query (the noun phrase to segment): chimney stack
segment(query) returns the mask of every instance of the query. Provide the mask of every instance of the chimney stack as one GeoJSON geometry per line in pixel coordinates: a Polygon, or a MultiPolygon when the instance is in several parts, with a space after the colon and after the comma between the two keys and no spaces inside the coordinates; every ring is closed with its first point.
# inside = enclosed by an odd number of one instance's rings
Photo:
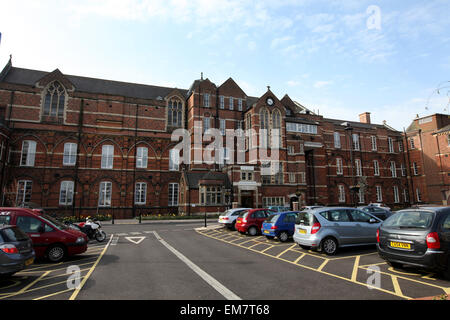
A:
{"type": "Polygon", "coordinates": [[[364,113],[363,113],[359,115],[360,119],[361,124],[362,123],[371,124],[370,113],[371,112],[366,112],[364,113]]]}

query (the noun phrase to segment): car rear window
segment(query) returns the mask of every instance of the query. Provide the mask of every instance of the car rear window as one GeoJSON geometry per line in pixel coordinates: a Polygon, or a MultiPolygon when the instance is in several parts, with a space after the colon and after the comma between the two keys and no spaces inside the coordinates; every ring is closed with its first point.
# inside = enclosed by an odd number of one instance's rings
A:
{"type": "Polygon", "coordinates": [[[272,223],[276,223],[278,219],[281,216],[278,214],[273,214],[269,216],[265,221],[266,222],[272,223]]]}
{"type": "Polygon", "coordinates": [[[11,242],[24,241],[29,239],[29,237],[22,231],[18,228],[16,227],[12,227],[10,228],[6,228],[1,230],[1,235],[5,242],[11,242]]]}
{"type": "Polygon", "coordinates": [[[247,217],[249,212],[246,210],[247,211],[242,211],[239,215],[239,217],[246,218],[247,217]]]}
{"type": "Polygon", "coordinates": [[[297,224],[301,224],[305,226],[312,226],[314,222],[314,217],[312,213],[304,212],[299,212],[297,216],[297,218],[295,222],[297,224]]]}
{"type": "Polygon", "coordinates": [[[426,229],[430,228],[433,220],[434,214],[433,212],[425,211],[402,211],[404,212],[399,212],[387,219],[382,225],[388,227],[407,228],[413,228],[426,229]]]}

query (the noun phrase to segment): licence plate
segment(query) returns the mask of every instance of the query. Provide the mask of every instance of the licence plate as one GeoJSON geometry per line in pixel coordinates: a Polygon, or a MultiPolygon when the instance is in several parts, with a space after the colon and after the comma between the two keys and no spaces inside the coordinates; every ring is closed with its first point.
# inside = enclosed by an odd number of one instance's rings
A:
{"type": "Polygon", "coordinates": [[[35,259],[31,258],[25,261],[25,266],[29,266],[29,265],[33,264],[34,260],[35,259]]]}
{"type": "Polygon", "coordinates": [[[268,230],[264,230],[264,233],[269,234],[270,232],[268,230]]]}
{"type": "Polygon", "coordinates": [[[235,222],[238,224],[239,224],[242,222],[240,221],[235,222]]]}
{"type": "Polygon", "coordinates": [[[411,244],[402,242],[397,242],[391,241],[390,244],[390,246],[394,248],[407,249],[411,249],[411,244]]]}
{"type": "Polygon", "coordinates": [[[307,230],[303,229],[299,229],[298,231],[300,232],[298,233],[305,234],[307,233],[307,230]]]}

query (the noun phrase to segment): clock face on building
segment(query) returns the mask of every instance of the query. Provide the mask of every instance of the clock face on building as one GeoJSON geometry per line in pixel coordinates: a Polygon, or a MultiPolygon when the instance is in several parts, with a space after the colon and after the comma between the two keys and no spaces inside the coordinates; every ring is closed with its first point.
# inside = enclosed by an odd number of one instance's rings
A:
{"type": "Polygon", "coordinates": [[[266,101],[269,106],[271,106],[275,103],[274,102],[272,98],[268,98],[266,101]]]}

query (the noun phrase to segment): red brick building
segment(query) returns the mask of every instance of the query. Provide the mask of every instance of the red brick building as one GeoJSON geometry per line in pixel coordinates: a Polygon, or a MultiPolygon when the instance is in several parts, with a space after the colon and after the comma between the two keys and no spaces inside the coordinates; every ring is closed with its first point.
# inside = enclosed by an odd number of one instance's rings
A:
{"type": "Polygon", "coordinates": [[[385,124],[371,124],[369,113],[361,114],[359,122],[328,119],[313,113],[286,95],[281,100],[269,89],[260,97],[249,97],[231,77],[219,86],[207,79],[196,79],[188,90],[65,75],[58,70],[47,72],[13,67],[10,61],[0,74],[0,105],[2,156],[1,196],[2,206],[32,202],[51,211],[69,215],[107,213],[120,217],[132,217],[141,213],[150,214],[165,213],[188,214],[223,211],[234,202],[241,206],[258,207],[272,205],[288,205],[296,200],[302,204],[355,205],[373,202],[382,202],[392,206],[410,205],[408,180],[403,168],[409,168],[402,142],[402,134],[385,124]],[[214,139],[203,139],[196,143],[195,129],[205,135],[208,128],[218,128],[221,135],[240,129],[245,131],[235,138],[235,146],[224,144],[219,153],[211,152],[222,160],[213,164],[195,160],[195,151],[204,152],[214,139]],[[191,162],[178,164],[176,159],[185,154],[172,151],[179,142],[171,140],[173,131],[180,128],[189,129],[191,162]],[[253,156],[261,144],[269,146],[269,156],[274,154],[272,133],[280,132],[275,138],[280,147],[276,160],[262,160],[253,156]],[[239,140],[243,145],[242,150],[236,147],[239,140]]]}
{"type": "Polygon", "coordinates": [[[449,205],[450,201],[450,116],[442,114],[434,114],[426,117],[416,118],[407,129],[405,133],[406,150],[410,165],[408,169],[408,178],[410,181],[410,192],[413,198],[414,203],[428,203],[440,205],[449,205]]]}

